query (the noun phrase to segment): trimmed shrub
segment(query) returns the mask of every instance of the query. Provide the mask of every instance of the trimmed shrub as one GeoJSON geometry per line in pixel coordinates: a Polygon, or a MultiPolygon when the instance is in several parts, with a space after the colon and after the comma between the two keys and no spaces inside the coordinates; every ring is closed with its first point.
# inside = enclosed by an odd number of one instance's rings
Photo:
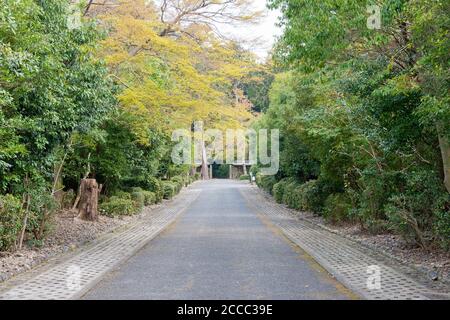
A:
{"type": "Polygon", "coordinates": [[[148,206],[156,203],[156,196],[154,192],[148,191],[142,191],[142,193],[144,196],[144,202],[145,206],[148,206]]]}
{"type": "Polygon", "coordinates": [[[307,210],[318,214],[322,212],[325,201],[329,194],[326,190],[326,188],[324,188],[325,184],[318,180],[311,180],[301,185],[300,190],[302,194],[302,206],[301,204],[303,210],[307,210]]]}
{"type": "Polygon", "coordinates": [[[22,214],[21,201],[13,196],[11,195],[0,195],[0,251],[5,251],[11,249],[15,244],[19,233],[22,228],[22,214]]]}
{"type": "Polygon", "coordinates": [[[449,195],[443,195],[438,203],[434,212],[434,223],[433,227],[437,242],[443,249],[448,250],[450,249],[450,199],[449,195]]]}
{"type": "Polygon", "coordinates": [[[388,218],[390,229],[402,235],[406,241],[417,244],[425,248],[430,246],[436,240],[445,248],[445,239],[442,243],[442,236],[447,236],[447,243],[449,231],[448,222],[450,219],[445,217],[448,212],[448,207],[450,203],[450,197],[444,188],[440,184],[439,176],[430,171],[423,170],[412,172],[404,177],[405,179],[407,188],[389,198],[387,203],[384,207],[384,212],[388,218]],[[435,231],[439,232],[437,235],[435,231]]]}
{"type": "Polygon", "coordinates": [[[170,179],[170,180],[176,187],[176,193],[179,193],[183,187],[184,185],[184,181],[183,177],[179,176],[175,176],[170,179]]]}
{"type": "Polygon", "coordinates": [[[114,196],[122,199],[132,200],[132,196],[131,193],[119,190],[114,193],[114,196]]]}
{"type": "Polygon", "coordinates": [[[342,193],[337,194],[332,194],[326,199],[323,212],[325,219],[332,223],[338,223],[350,220],[350,212],[353,207],[349,198],[346,194],[342,193]]]}
{"type": "Polygon", "coordinates": [[[258,186],[258,187],[271,194],[273,194],[273,188],[277,181],[275,177],[276,176],[262,176],[261,174],[257,174],[256,177],[256,183],[258,186]]]}
{"type": "Polygon", "coordinates": [[[285,187],[285,191],[283,197],[283,203],[284,203],[290,208],[297,210],[304,210],[305,205],[304,202],[304,197],[303,190],[301,186],[301,185],[296,182],[290,182],[292,183],[288,183],[285,187]]]}
{"type": "Polygon", "coordinates": [[[156,203],[158,203],[162,201],[163,197],[163,191],[161,181],[154,177],[151,177],[147,179],[146,183],[146,187],[145,189],[154,193],[155,195],[155,199],[156,203]]]}
{"type": "Polygon", "coordinates": [[[133,200],[116,196],[112,196],[106,201],[100,204],[99,208],[101,213],[108,216],[133,215],[132,214],[136,213],[136,208],[135,203],[133,200]]]}
{"type": "Polygon", "coordinates": [[[137,211],[139,212],[140,211],[144,208],[145,204],[145,196],[143,192],[144,191],[135,191],[131,193],[131,198],[137,211]]]}
{"type": "Polygon", "coordinates": [[[177,187],[173,182],[169,181],[162,181],[163,193],[164,200],[165,199],[169,199],[173,198],[174,195],[175,197],[177,187]]]}
{"type": "Polygon", "coordinates": [[[241,175],[239,179],[239,180],[244,181],[250,181],[250,176],[248,175],[241,175]]]}

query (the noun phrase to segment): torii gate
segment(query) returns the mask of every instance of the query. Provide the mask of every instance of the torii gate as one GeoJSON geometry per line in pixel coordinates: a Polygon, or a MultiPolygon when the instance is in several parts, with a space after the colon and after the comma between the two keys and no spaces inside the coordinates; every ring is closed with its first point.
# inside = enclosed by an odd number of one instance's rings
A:
{"type": "MultiPolygon", "coordinates": [[[[250,162],[248,161],[244,161],[246,162],[237,162],[229,165],[229,179],[239,179],[241,175],[246,175],[248,174],[248,170],[251,166],[250,162]]],[[[208,168],[209,178],[214,178],[213,175],[213,164],[208,164],[208,168]]],[[[201,169],[201,166],[196,166],[195,171],[200,173],[199,169],[201,169]]]]}

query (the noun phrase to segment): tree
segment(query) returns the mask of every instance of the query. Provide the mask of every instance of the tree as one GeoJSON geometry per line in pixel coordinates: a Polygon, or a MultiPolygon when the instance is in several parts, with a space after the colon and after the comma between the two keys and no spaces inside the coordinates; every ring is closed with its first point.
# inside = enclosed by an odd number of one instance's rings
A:
{"type": "Polygon", "coordinates": [[[277,76],[271,90],[272,95],[267,113],[258,124],[280,127],[283,132],[281,156],[282,170],[280,177],[289,176],[301,184],[306,179],[316,179],[290,194],[307,193],[301,198],[314,203],[309,206],[333,221],[341,219],[356,220],[370,230],[389,228],[426,248],[435,241],[446,247],[448,234],[448,211],[450,200],[444,184],[436,181],[447,181],[449,113],[448,94],[448,57],[449,53],[447,5],[440,1],[392,1],[381,5],[382,24],[380,30],[370,30],[367,26],[366,1],[343,1],[273,0],[270,4],[283,12],[282,23],[286,31],[277,46],[276,61],[294,74],[290,78],[285,74],[277,76]],[[345,213],[338,216],[334,207],[345,208],[345,213]],[[313,171],[314,163],[320,166],[313,171]]]}
{"type": "Polygon", "coordinates": [[[80,29],[72,30],[67,27],[67,2],[56,0],[43,2],[2,0],[0,18],[2,27],[0,32],[1,46],[0,81],[2,85],[2,111],[5,121],[18,125],[14,131],[20,132],[19,147],[16,152],[21,157],[15,157],[9,164],[9,175],[17,174],[23,177],[30,167],[50,170],[41,174],[51,175],[55,161],[54,155],[57,149],[66,145],[72,133],[78,131],[87,131],[98,123],[101,118],[114,106],[112,83],[107,77],[107,69],[93,58],[93,43],[99,39],[99,35],[92,24],[83,24],[80,29]]]}

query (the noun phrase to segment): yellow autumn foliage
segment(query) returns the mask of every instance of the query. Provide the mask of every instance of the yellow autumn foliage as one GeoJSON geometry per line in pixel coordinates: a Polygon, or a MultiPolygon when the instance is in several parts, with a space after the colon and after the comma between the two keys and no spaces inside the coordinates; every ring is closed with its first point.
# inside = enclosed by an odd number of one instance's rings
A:
{"type": "Polygon", "coordinates": [[[239,128],[248,125],[254,117],[248,104],[241,103],[233,95],[235,87],[248,73],[259,68],[253,55],[240,49],[233,42],[219,39],[208,27],[197,24],[188,25],[184,31],[170,36],[162,36],[161,31],[165,26],[159,17],[157,8],[150,2],[141,0],[120,1],[97,16],[108,31],[108,36],[101,44],[100,56],[105,60],[118,83],[124,88],[119,95],[121,108],[137,116],[140,121],[134,124],[133,130],[141,143],[146,144],[149,128],[157,127],[169,132],[176,128],[189,128],[193,121],[204,121],[206,127],[223,128],[239,128]]]}

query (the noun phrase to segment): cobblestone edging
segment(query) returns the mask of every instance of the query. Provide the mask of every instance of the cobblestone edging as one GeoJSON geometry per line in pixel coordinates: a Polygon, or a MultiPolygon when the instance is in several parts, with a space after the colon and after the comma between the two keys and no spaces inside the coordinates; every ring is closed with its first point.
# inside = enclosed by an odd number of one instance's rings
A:
{"type": "Polygon", "coordinates": [[[285,236],[302,248],[316,260],[338,280],[362,297],[368,299],[398,300],[415,299],[450,299],[449,290],[438,290],[425,285],[414,278],[414,270],[402,265],[391,259],[387,259],[368,248],[315,224],[292,215],[290,210],[264,197],[256,187],[250,187],[240,189],[242,194],[250,206],[254,208],[256,212],[264,215],[283,232],[285,236]],[[368,282],[379,270],[381,285],[379,289],[373,287],[369,290],[368,282]]]}
{"type": "Polygon", "coordinates": [[[16,279],[17,285],[8,285],[8,281],[0,287],[0,299],[38,300],[36,299],[51,300],[76,299],[80,297],[96,283],[107,272],[134,254],[174,221],[199,195],[200,191],[194,187],[189,187],[181,192],[171,203],[159,208],[154,212],[125,228],[120,228],[117,233],[98,242],[90,247],[82,249],[75,255],[60,263],[30,277],[24,274],[22,281],[16,279]]]}

